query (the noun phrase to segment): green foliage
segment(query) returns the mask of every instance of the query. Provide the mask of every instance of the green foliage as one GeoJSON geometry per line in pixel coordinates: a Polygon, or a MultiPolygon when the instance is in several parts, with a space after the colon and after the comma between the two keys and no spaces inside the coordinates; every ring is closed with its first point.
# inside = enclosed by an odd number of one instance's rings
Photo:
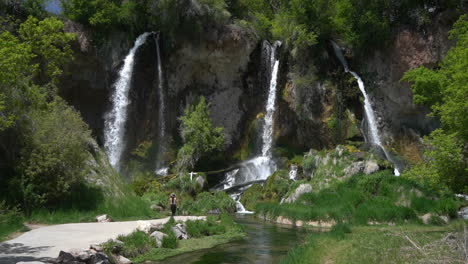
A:
{"type": "Polygon", "coordinates": [[[310,155],[309,154],[303,161],[302,165],[305,170],[310,171],[314,170],[316,166],[315,161],[315,160],[314,156],[310,155]]]}
{"type": "Polygon", "coordinates": [[[76,35],[69,33],[63,33],[64,24],[56,18],[52,17],[39,20],[34,17],[29,17],[25,22],[21,24],[19,29],[20,39],[31,47],[31,51],[39,62],[41,73],[49,78],[54,82],[57,81],[58,76],[62,75],[62,67],[72,59],[72,52],[70,42],[75,39],[76,35]]]}
{"type": "Polygon", "coordinates": [[[24,228],[23,223],[23,217],[20,212],[19,209],[14,207],[12,208],[6,205],[5,201],[0,201],[0,241],[4,240],[8,234],[24,228]]]}
{"type": "Polygon", "coordinates": [[[173,249],[177,248],[178,244],[178,240],[174,233],[175,232],[170,231],[167,237],[163,237],[162,242],[162,247],[165,248],[173,249]]]}
{"type": "Polygon", "coordinates": [[[465,113],[468,106],[468,74],[466,70],[468,63],[466,59],[468,55],[468,15],[462,15],[455,24],[450,34],[451,39],[456,40],[457,44],[448,53],[437,70],[432,70],[422,67],[408,71],[402,80],[409,81],[413,90],[415,103],[430,106],[435,116],[439,117],[442,123],[442,128],[434,131],[425,140],[428,145],[427,149],[424,153],[425,162],[415,166],[409,171],[405,175],[423,182],[434,188],[443,188],[458,192],[468,192],[468,169],[466,161],[466,143],[468,139],[468,117],[465,113]]]}
{"type": "Polygon", "coordinates": [[[134,176],[131,183],[131,187],[136,194],[140,196],[142,196],[146,193],[150,192],[151,193],[157,193],[159,192],[161,188],[161,184],[155,177],[152,173],[148,172],[146,173],[142,172],[134,176]]]}
{"type": "Polygon", "coordinates": [[[211,236],[213,235],[222,234],[226,232],[226,227],[221,223],[217,223],[214,218],[215,217],[208,217],[207,221],[202,220],[192,221],[188,221],[186,222],[187,232],[191,237],[199,238],[205,236],[211,236]]]}
{"type": "Polygon", "coordinates": [[[156,247],[156,243],[155,239],[150,236],[142,231],[135,231],[130,234],[126,236],[121,235],[116,238],[124,243],[121,253],[124,256],[128,258],[132,258],[147,252],[152,248],[156,247]]]}
{"type": "Polygon", "coordinates": [[[210,210],[218,209],[222,212],[231,213],[235,212],[235,207],[236,209],[235,202],[224,192],[217,192],[213,194],[209,192],[202,192],[197,195],[194,201],[185,199],[186,200],[182,200],[181,209],[189,214],[194,215],[202,215],[206,214],[210,210]]]}
{"type": "Polygon", "coordinates": [[[345,235],[351,233],[351,226],[345,223],[339,223],[335,225],[332,228],[330,233],[335,236],[341,239],[345,238],[345,235]]]}
{"type": "Polygon", "coordinates": [[[456,214],[458,204],[453,198],[444,198],[428,196],[428,192],[413,182],[403,178],[394,177],[390,171],[385,171],[369,175],[356,175],[347,180],[316,192],[303,194],[294,204],[281,204],[261,203],[257,205],[256,212],[270,217],[281,216],[296,220],[318,220],[344,222],[355,224],[366,224],[373,221],[382,222],[403,222],[410,221],[419,222],[417,216],[430,212],[445,215],[452,215],[456,214]]]}
{"type": "Polygon", "coordinates": [[[183,171],[189,169],[193,169],[195,166],[197,161],[205,155],[212,153],[215,151],[222,150],[225,140],[222,127],[214,127],[209,115],[209,106],[206,102],[205,98],[201,97],[197,105],[192,105],[186,109],[184,115],[180,118],[181,124],[181,133],[184,143],[178,154],[177,167],[178,171],[183,171]]]}
{"type": "Polygon", "coordinates": [[[41,205],[59,200],[68,192],[71,186],[81,181],[86,171],[84,164],[89,157],[87,151],[89,140],[91,136],[87,126],[82,120],[78,112],[74,110],[57,98],[49,107],[48,111],[35,110],[29,114],[31,119],[35,122],[31,122],[24,134],[25,145],[22,151],[23,157],[19,167],[22,174],[21,186],[23,193],[24,205],[29,206],[41,205]]]}

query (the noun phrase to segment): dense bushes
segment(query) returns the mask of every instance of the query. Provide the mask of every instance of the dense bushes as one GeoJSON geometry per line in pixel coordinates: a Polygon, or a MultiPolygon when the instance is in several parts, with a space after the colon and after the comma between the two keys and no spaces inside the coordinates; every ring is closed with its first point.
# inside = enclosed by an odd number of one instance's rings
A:
{"type": "Polygon", "coordinates": [[[176,167],[179,172],[194,168],[198,160],[205,155],[221,150],[224,146],[225,139],[222,127],[214,127],[209,114],[209,106],[206,102],[205,98],[201,97],[198,103],[189,107],[185,110],[184,115],[180,117],[181,125],[181,136],[184,142],[178,153],[176,167]]]}

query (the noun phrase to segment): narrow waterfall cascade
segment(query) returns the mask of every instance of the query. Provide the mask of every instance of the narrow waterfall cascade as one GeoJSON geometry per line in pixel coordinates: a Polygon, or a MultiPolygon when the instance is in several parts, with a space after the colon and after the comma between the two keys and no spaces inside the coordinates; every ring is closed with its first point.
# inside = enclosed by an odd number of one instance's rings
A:
{"type": "Polygon", "coordinates": [[[342,64],[346,72],[351,73],[358,83],[359,88],[364,97],[364,104],[365,114],[369,129],[369,137],[370,143],[374,144],[380,147],[383,151],[387,159],[395,165],[394,172],[395,176],[400,176],[400,173],[395,163],[392,159],[390,155],[382,143],[377,124],[374,111],[369,97],[365,90],[364,83],[358,74],[354,72],[349,70],[349,67],[346,60],[343,55],[341,49],[335,42],[331,41],[333,47],[336,55],[342,64]]]}
{"type": "Polygon", "coordinates": [[[270,55],[269,59],[271,67],[271,74],[268,93],[268,98],[266,104],[266,113],[262,131],[262,142],[261,155],[243,162],[239,165],[239,169],[229,172],[225,176],[225,182],[230,182],[230,185],[225,187],[229,188],[238,184],[244,184],[250,182],[255,182],[261,180],[266,180],[276,169],[276,165],[272,158],[274,119],[274,115],[276,108],[276,102],[277,82],[279,67],[279,61],[276,57],[276,48],[282,44],[278,41],[271,45],[267,44],[270,50],[270,55]]]}
{"type": "Polygon", "coordinates": [[[156,46],[157,60],[158,82],[159,107],[158,120],[158,129],[159,127],[158,140],[159,147],[158,149],[156,167],[156,174],[161,175],[168,175],[169,168],[165,166],[164,161],[164,153],[167,147],[166,142],[166,121],[165,116],[166,106],[166,102],[164,86],[164,81],[159,42],[160,41],[160,37],[159,33],[154,35],[156,46]]]}
{"type": "Polygon", "coordinates": [[[246,210],[244,206],[240,201],[241,195],[241,193],[234,193],[236,194],[231,194],[230,196],[236,203],[236,213],[241,214],[253,214],[254,212],[246,210]]]}
{"type": "Polygon", "coordinates": [[[295,181],[297,177],[298,167],[298,166],[294,164],[292,165],[291,166],[289,173],[289,179],[293,180],[295,181]]]}
{"type": "Polygon", "coordinates": [[[123,66],[119,73],[118,78],[114,85],[115,89],[112,96],[112,109],[105,115],[104,140],[104,146],[110,162],[115,169],[119,169],[121,157],[125,146],[124,138],[125,132],[125,127],[127,119],[127,112],[130,101],[128,96],[131,84],[134,65],[135,59],[134,61],[135,54],[139,47],[145,43],[147,38],[151,33],[146,32],[140,35],[136,40],[133,47],[125,58],[123,66]]]}

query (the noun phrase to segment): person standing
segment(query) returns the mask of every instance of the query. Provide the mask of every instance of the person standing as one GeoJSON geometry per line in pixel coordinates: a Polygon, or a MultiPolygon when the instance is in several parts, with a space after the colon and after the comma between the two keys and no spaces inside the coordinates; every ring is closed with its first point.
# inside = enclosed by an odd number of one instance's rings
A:
{"type": "Polygon", "coordinates": [[[170,196],[170,206],[172,214],[172,217],[174,217],[177,209],[177,199],[175,193],[172,193],[170,196]]]}

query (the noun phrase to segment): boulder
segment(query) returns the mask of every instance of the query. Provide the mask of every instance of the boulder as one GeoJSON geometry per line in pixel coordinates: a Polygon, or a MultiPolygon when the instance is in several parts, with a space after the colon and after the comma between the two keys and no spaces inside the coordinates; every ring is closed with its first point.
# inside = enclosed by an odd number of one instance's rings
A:
{"type": "Polygon", "coordinates": [[[370,160],[365,163],[364,172],[363,170],[364,174],[368,175],[378,171],[379,170],[379,166],[377,162],[373,160],[370,160]]]}
{"type": "Polygon", "coordinates": [[[115,264],[130,264],[134,263],[130,260],[120,255],[118,256],[117,256],[113,259],[115,259],[115,264]]]}
{"type": "Polygon", "coordinates": [[[155,238],[156,244],[159,249],[162,245],[162,242],[163,238],[168,236],[168,235],[159,231],[154,231],[150,236],[154,238],[155,238]]]}
{"type": "Polygon", "coordinates": [[[21,262],[16,262],[16,264],[46,264],[46,263],[39,261],[19,261],[21,262]]]}
{"type": "Polygon", "coordinates": [[[206,180],[201,176],[198,176],[195,180],[197,186],[201,189],[203,189],[204,188],[206,184],[206,180]]]}
{"type": "Polygon", "coordinates": [[[69,252],[61,251],[60,250],[59,255],[56,261],[56,262],[61,264],[64,263],[68,263],[75,260],[75,257],[69,252]]]}
{"type": "Polygon", "coordinates": [[[177,238],[182,240],[183,239],[188,239],[189,237],[188,233],[187,233],[185,224],[180,223],[172,227],[172,232],[173,231],[176,237],[177,238]]]}
{"type": "Polygon", "coordinates": [[[363,161],[357,161],[359,162],[354,162],[344,169],[345,175],[348,177],[352,176],[359,173],[363,172],[365,167],[365,162],[363,161]]]}
{"type": "Polygon", "coordinates": [[[89,264],[111,264],[111,263],[107,255],[103,253],[99,252],[96,252],[98,253],[92,255],[88,263],[89,264]]]}
{"type": "Polygon", "coordinates": [[[112,222],[113,221],[111,217],[109,215],[105,214],[99,216],[97,216],[96,219],[97,222],[102,223],[112,222]]]}
{"type": "Polygon", "coordinates": [[[468,220],[468,207],[465,207],[461,208],[458,212],[459,217],[465,219],[463,220],[468,220]]]}
{"type": "Polygon", "coordinates": [[[76,249],[72,249],[68,252],[60,251],[59,256],[56,260],[56,264],[111,264],[110,260],[106,254],[92,250],[76,249]]]}
{"type": "Polygon", "coordinates": [[[121,241],[117,239],[112,239],[108,241],[114,244],[112,247],[112,252],[117,253],[121,251],[122,251],[122,249],[124,245],[125,244],[121,241]]]}
{"type": "Polygon", "coordinates": [[[97,244],[91,244],[90,247],[90,249],[94,250],[98,252],[102,252],[103,251],[103,247],[101,245],[97,244]]]}
{"type": "Polygon", "coordinates": [[[149,221],[138,221],[137,223],[137,227],[136,229],[140,231],[142,231],[148,234],[149,233],[150,233],[152,225],[149,221]]]}
{"type": "Polygon", "coordinates": [[[428,214],[425,214],[419,217],[422,221],[425,224],[429,224],[430,220],[433,216],[434,215],[430,213],[426,213],[428,214]]]}
{"type": "Polygon", "coordinates": [[[308,193],[312,192],[312,185],[304,183],[300,185],[299,185],[293,193],[282,202],[288,203],[292,203],[296,201],[299,197],[306,193],[308,193]]]}

